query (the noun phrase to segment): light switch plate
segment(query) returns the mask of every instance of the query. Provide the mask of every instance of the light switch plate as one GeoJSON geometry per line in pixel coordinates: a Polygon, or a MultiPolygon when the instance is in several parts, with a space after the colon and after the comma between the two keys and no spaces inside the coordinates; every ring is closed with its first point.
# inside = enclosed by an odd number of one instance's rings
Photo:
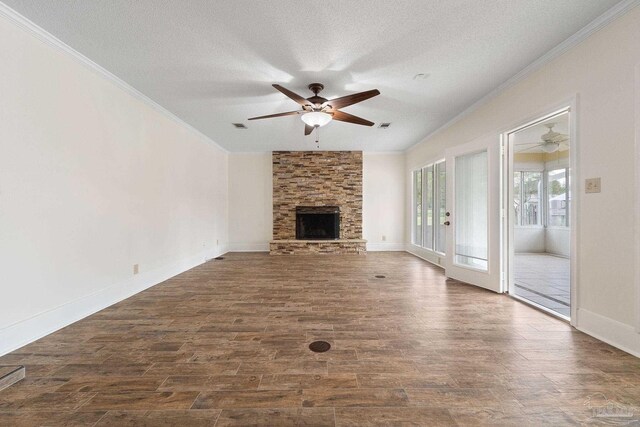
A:
{"type": "Polygon", "coordinates": [[[601,191],[601,178],[597,177],[599,178],[589,178],[585,180],[585,193],[600,193],[601,191]]]}

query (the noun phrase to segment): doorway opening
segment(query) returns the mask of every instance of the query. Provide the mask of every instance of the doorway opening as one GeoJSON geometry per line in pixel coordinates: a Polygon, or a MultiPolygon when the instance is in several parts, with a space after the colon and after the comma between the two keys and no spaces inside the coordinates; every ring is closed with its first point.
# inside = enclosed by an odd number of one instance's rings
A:
{"type": "Polygon", "coordinates": [[[507,134],[508,171],[506,175],[509,211],[507,216],[508,234],[508,279],[507,288],[510,295],[570,321],[571,313],[571,235],[571,208],[571,160],[572,140],[570,133],[570,112],[567,108],[521,127],[507,134]]]}

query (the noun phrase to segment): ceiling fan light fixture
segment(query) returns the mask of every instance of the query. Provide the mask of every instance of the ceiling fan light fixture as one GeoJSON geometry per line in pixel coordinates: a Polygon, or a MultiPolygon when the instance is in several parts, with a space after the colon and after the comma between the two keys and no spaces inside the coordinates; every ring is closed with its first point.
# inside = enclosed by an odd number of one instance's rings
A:
{"type": "Polygon", "coordinates": [[[309,126],[316,127],[321,127],[327,124],[332,120],[332,116],[330,114],[323,112],[316,111],[312,112],[308,112],[301,115],[302,121],[309,126]]]}
{"type": "Polygon", "coordinates": [[[554,142],[546,142],[540,146],[542,150],[546,153],[552,153],[558,150],[560,145],[554,142]]]}

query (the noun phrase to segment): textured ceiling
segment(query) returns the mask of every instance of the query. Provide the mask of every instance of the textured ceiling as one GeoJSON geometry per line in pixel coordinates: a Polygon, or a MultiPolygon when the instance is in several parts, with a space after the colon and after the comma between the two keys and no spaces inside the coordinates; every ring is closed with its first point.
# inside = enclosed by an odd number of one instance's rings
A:
{"type": "Polygon", "coordinates": [[[248,122],[247,117],[297,109],[297,105],[270,86],[276,82],[306,97],[312,95],[305,87],[316,80],[325,84],[324,97],[331,98],[377,87],[382,95],[343,110],[377,123],[371,128],[334,121],[320,130],[320,149],[380,151],[401,150],[411,146],[617,3],[617,0],[441,0],[266,1],[240,0],[224,1],[198,0],[2,0],[3,2],[168,109],[230,151],[298,150],[315,148],[314,136],[304,137],[302,121],[296,116],[248,122]],[[235,130],[231,122],[245,122],[248,130],[235,130]],[[387,131],[376,127],[381,121],[393,123],[387,131]],[[413,80],[417,73],[429,74],[427,79],[413,80]]]}

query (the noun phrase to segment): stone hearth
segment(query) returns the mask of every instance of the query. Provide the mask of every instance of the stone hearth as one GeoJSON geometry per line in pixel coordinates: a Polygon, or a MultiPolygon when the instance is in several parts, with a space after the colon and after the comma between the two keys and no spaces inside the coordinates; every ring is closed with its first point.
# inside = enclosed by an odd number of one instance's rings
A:
{"type": "Polygon", "coordinates": [[[334,240],[294,240],[275,240],[270,243],[270,253],[273,255],[295,255],[318,254],[362,254],[366,253],[366,240],[358,239],[334,240]]]}

